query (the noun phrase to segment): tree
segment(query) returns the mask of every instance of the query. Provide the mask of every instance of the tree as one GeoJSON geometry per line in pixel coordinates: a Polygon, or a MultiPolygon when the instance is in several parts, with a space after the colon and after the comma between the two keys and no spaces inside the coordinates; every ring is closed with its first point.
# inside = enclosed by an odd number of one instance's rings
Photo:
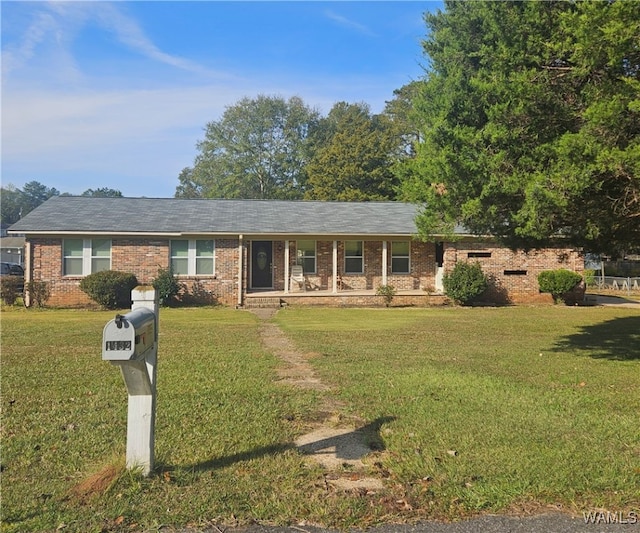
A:
{"type": "Polygon", "coordinates": [[[180,183],[176,191],[176,197],[257,198],[263,199],[272,198],[289,199],[302,197],[305,184],[306,149],[305,144],[309,133],[318,119],[318,113],[306,106],[299,97],[287,99],[260,95],[255,99],[244,98],[236,104],[226,108],[221,120],[208,123],[206,127],[205,139],[197,144],[199,152],[192,168],[183,169],[179,177],[180,183]]]}
{"type": "Polygon", "coordinates": [[[20,219],[22,206],[22,192],[10,183],[7,186],[0,189],[0,214],[2,223],[8,224],[12,224],[16,222],[20,219]]]}
{"type": "Polygon", "coordinates": [[[23,186],[22,193],[22,204],[23,208],[22,217],[28,212],[32,210],[53,196],[59,196],[60,194],[58,190],[54,188],[50,188],[36,181],[30,181],[23,186]]]}
{"type": "Polygon", "coordinates": [[[394,90],[394,98],[386,103],[384,113],[390,120],[396,136],[398,140],[399,155],[398,159],[403,160],[405,156],[415,156],[415,146],[420,140],[419,122],[415,111],[414,104],[421,91],[422,86],[422,82],[418,81],[414,81],[398,89],[394,90]]]}
{"type": "Polygon", "coordinates": [[[385,115],[372,115],[367,105],[363,103],[355,104],[340,102],[335,104],[326,118],[322,119],[312,138],[311,149],[312,155],[306,168],[308,176],[305,199],[354,201],[390,199],[395,197],[395,188],[397,181],[390,169],[398,152],[399,138],[389,117],[385,115]]]}
{"type": "Polygon", "coordinates": [[[416,145],[416,156],[399,167],[404,198],[426,204],[419,222],[422,234],[449,233],[457,222],[480,234],[491,233],[513,247],[529,248],[545,246],[552,237],[561,235],[569,242],[596,252],[615,253],[622,248],[640,245],[640,36],[640,2],[606,1],[572,2],[445,2],[445,11],[425,16],[430,36],[422,43],[431,65],[415,104],[421,124],[421,142],[416,145]]]}
{"type": "Polygon", "coordinates": [[[0,205],[1,219],[3,223],[12,224],[16,222],[22,217],[45,201],[51,197],[60,195],[56,188],[49,188],[42,184],[36,181],[30,181],[24,185],[23,189],[21,190],[10,184],[0,189],[0,205]]]}
{"type": "Polygon", "coordinates": [[[101,188],[95,189],[87,189],[80,195],[86,197],[109,198],[120,198],[123,196],[121,191],[105,187],[101,188]]]}

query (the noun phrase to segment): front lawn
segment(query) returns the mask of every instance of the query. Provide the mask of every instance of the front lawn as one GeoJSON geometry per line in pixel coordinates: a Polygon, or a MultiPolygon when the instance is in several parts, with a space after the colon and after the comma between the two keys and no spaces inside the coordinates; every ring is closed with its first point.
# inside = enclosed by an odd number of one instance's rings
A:
{"type": "Polygon", "coordinates": [[[552,306],[491,309],[285,309],[274,319],[302,351],[314,354],[310,360],[332,392],[305,391],[277,383],[278,360],[264,350],[259,337],[260,320],[250,313],[220,308],[161,310],[155,474],[149,480],[123,471],[126,421],[126,390],[117,368],[101,360],[101,329],[114,312],[6,309],[2,310],[2,531],[87,531],[153,529],[165,524],[202,526],[213,523],[318,523],[341,528],[369,526],[378,522],[436,518],[452,519],[483,512],[523,512],[551,506],[576,512],[603,509],[619,512],[640,510],[640,316],[636,310],[552,306]],[[378,429],[379,450],[369,460],[372,474],[384,479],[385,491],[341,493],[326,483],[321,468],[309,465],[291,444],[317,415],[326,393],[342,401],[344,418],[353,417],[378,429]]]}

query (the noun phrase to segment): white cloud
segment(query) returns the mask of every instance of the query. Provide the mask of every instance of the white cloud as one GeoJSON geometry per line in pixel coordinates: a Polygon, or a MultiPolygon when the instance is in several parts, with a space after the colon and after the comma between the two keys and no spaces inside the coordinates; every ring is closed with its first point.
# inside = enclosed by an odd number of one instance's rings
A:
{"type": "MultiPolygon", "coordinates": [[[[22,68],[28,67],[32,60],[37,59],[36,55],[39,49],[41,56],[54,56],[58,58],[55,64],[49,63],[51,74],[60,79],[59,71],[56,67],[59,63],[75,64],[72,47],[81,30],[90,24],[95,24],[103,31],[115,36],[116,41],[122,44],[135,54],[181,70],[212,77],[226,78],[229,74],[210,69],[186,58],[162,51],[148,38],[136,20],[128,15],[122,6],[109,2],[67,2],[34,3],[31,22],[17,42],[9,43],[2,54],[4,77],[22,68]]],[[[46,61],[38,66],[46,66],[46,61]]]]}
{"type": "Polygon", "coordinates": [[[339,14],[331,10],[325,10],[325,16],[331,20],[337,23],[341,26],[354,30],[360,33],[371,37],[376,36],[374,32],[367,26],[350,19],[339,14]]]}
{"type": "MultiPolygon", "coordinates": [[[[306,104],[327,113],[336,101],[367,101],[375,113],[382,109],[385,99],[391,98],[389,74],[382,78],[360,76],[355,73],[351,76],[277,71],[265,63],[261,72],[221,73],[157,46],[128,12],[125,4],[98,2],[25,2],[22,14],[28,13],[28,22],[22,26],[10,22],[3,11],[3,26],[12,30],[4,33],[2,93],[2,178],[19,186],[34,179],[63,191],[79,193],[87,189],[107,186],[118,189],[127,195],[172,196],[179,171],[192,163],[196,152],[195,143],[203,137],[206,123],[220,118],[225,109],[246,96],[251,98],[261,94],[302,97],[306,104]],[[93,34],[102,32],[131,52],[108,76],[97,65],[100,78],[82,68],[85,63],[75,55],[82,34],[88,27],[93,34]],[[124,64],[132,61],[146,73],[139,77],[124,71],[124,64]],[[148,194],[145,180],[163,189],[148,194]],[[179,75],[167,76],[167,68],[180,70],[179,75]]],[[[367,27],[333,13],[327,13],[335,22],[365,35],[374,35],[367,27]]],[[[400,87],[410,80],[400,79],[393,87],[400,87]]]]}

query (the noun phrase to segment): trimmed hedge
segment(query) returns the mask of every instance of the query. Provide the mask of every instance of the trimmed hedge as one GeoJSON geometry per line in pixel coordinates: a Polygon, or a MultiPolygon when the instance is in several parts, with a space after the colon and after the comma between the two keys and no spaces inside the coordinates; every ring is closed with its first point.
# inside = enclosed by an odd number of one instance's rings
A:
{"type": "Polygon", "coordinates": [[[90,298],[103,307],[107,309],[123,309],[131,306],[131,292],[138,284],[137,278],[134,274],[109,270],[91,274],[82,279],[80,285],[80,289],[87,294],[90,298]]]}
{"type": "Polygon", "coordinates": [[[565,269],[558,269],[556,270],[548,270],[540,272],[538,276],[538,282],[541,292],[546,293],[550,293],[556,303],[564,303],[566,299],[566,295],[576,287],[582,280],[582,276],[572,271],[565,269]]]}
{"type": "Polygon", "coordinates": [[[458,262],[454,267],[452,271],[444,275],[443,282],[445,294],[459,304],[466,305],[474,301],[485,292],[488,287],[488,280],[479,263],[458,262]]]}

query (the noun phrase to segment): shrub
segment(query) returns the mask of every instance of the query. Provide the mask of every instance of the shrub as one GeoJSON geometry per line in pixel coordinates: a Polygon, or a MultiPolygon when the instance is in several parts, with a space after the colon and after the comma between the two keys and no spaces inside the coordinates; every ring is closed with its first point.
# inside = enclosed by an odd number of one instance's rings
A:
{"type": "Polygon", "coordinates": [[[595,270],[591,269],[585,269],[583,273],[584,277],[585,283],[588,286],[593,286],[595,283],[595,270]]]}
{"type": "Polygon", "coordinates": [[[87,294],[93,300],[103,307],[109,309],[120,309],[130,307],[131,303],[131,292],[138,284],[135,274],[109,270],[91,274],[82,279],[80,285],[80,289],[87,294]]]}
{"type": "Polygon", "coordinates": [[[477,299],[488,288],[488,281],[486,276],[482,270],[479,263],[458,262],[451,272],[446,273],[443,277],[443,282],[445,294],[459,304],[466,305],[477,299]]]}
{"type": "Polygon", "coordinates": [[[14,305],[19,296],[22,294],[24,286],[24,278],[20,276],[7,275],[0,278],[0,293],[2,298],[7,305],[14,305]]]}
{"type": "Polygon", "coordinates": [[[556,303],[561,303],[565,301],[567,294],[578,285],[583,278],[575,272],[565,269],[559,269],[557,270],[548,270],[540,272],[538,276],[538,281],[541,293],[550,293],[556,303]]]}
{"type": "Polygon", "coordinates": [[[25,289],[29,295],[30,299],[30,304],[39,307],[43,307],[50,296],[50,289],[47,283],[43,281],[31,281],[26,284],[25,289]]]}
{"type": "Polygon", "coordinates": [[[392,285],[379,285],[376,291],[377,295],[383,296],[385,303],[386,307],[389,307],[396,293],[396,288],[392,285]]]}
{"type": "Polygon", "coordinates": [[[164,268],[159,268],[157,276],[152,282],[152,284],[157,293],[159,304],[169,306],[175,304],[177,301],[177,297],[182,287],[173,273],[172,268],[162,269],[164,268]]]}

